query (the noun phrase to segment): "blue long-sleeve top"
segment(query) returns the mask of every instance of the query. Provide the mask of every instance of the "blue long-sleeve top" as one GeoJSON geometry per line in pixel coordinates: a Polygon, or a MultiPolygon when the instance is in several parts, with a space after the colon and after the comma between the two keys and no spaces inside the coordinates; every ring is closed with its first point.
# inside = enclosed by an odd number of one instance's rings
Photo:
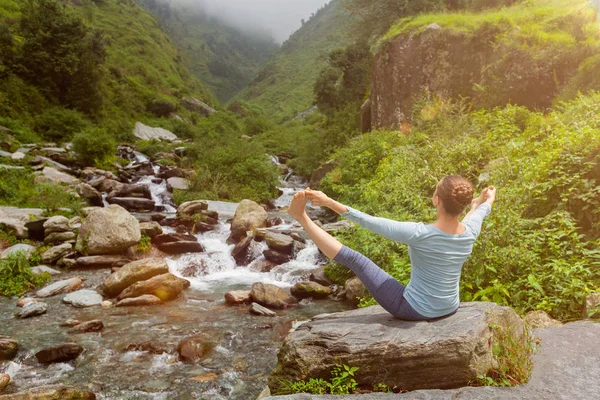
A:
{"type": "Polygon", "coordinates": [[[408,245],[408,250],[411,262],[411,277],[404,293],[405,298],[415,311],[428,318],[434,318],[446,315],[456,310],[459,305],[459,283],[463,264],[471,253],[475,241],[480,233],[483,220],[491,211],[491,206],[487,203],[483,203],[470,215],[462,222],[466,228],[462,234],[449,234],[432,225],[410,222],[400,222],[372,216],[349,207],[348,212],[340,214],[361,226],[385,237],[408,245]]]}

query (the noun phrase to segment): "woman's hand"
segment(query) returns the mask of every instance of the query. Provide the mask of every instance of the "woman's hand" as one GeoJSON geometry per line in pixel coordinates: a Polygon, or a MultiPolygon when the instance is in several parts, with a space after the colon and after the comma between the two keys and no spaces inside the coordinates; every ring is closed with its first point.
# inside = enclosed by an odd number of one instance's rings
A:
{"type": "Polygon", "coordinates": [[[309,188],[306,188],[305,192],[308,198],[314,206],[320,206],[329,207],[331,203],[332,199],[331,199],[324,193],[320,191],[316,191],[309,188]]]}
{"type": "Polygon", "coordinates": [[[495,200],[496,196],[496,188],[493,186],[489,186],[491,187],[486,188],[485,195],[485,201],[492,205],[495,200]]]}

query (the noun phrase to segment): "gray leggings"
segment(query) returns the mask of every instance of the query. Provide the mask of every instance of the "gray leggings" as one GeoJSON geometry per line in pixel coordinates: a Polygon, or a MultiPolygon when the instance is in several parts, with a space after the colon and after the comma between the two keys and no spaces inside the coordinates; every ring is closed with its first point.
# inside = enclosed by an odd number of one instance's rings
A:
{"type": "Polygon", "coordinates": [[[403,294],[406,287],[392,277],[380,268],[372,261],[360,253],[345,246],[344,245],[335,257],[334,261],[341,263],[353,271],[365,286],[367,290],[378,303],[386,310],[395,317],[404,320],[415,321],[432,320],[423,316],[414,310],[410,304],[406,301],[403,294]]]}

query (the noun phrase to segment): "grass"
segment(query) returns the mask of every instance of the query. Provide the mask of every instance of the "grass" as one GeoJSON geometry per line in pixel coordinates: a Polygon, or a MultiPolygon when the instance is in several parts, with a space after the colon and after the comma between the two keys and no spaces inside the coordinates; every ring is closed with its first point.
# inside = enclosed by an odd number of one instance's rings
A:
{"type": "Polygon", "coordinates": [[[0,260],[0,295],[7,296],[19,296],[30,290],[41,286],[50,280],[51,276],[47,273],[39,274],[33,274],[31,271],[31,265],[25,251],[20,251],[11,254],[6,258],[0,260]]]}

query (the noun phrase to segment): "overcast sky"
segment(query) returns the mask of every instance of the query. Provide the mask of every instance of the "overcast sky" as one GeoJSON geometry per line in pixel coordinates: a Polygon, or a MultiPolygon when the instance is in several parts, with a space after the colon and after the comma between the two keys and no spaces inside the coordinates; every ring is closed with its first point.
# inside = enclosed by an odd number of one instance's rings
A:
{"type": "Polygon", "coordinates": [[[279,42],[283,42],[296,30],[301,26],[301,19],[307,19],[319,8],[329,2],[329,0],[171,0],[172,4],[180,3],[197,5],[210,14],[221,18],[237,26],[244,28],[257,26],[271,31],[275,39],[279,42]]]}

